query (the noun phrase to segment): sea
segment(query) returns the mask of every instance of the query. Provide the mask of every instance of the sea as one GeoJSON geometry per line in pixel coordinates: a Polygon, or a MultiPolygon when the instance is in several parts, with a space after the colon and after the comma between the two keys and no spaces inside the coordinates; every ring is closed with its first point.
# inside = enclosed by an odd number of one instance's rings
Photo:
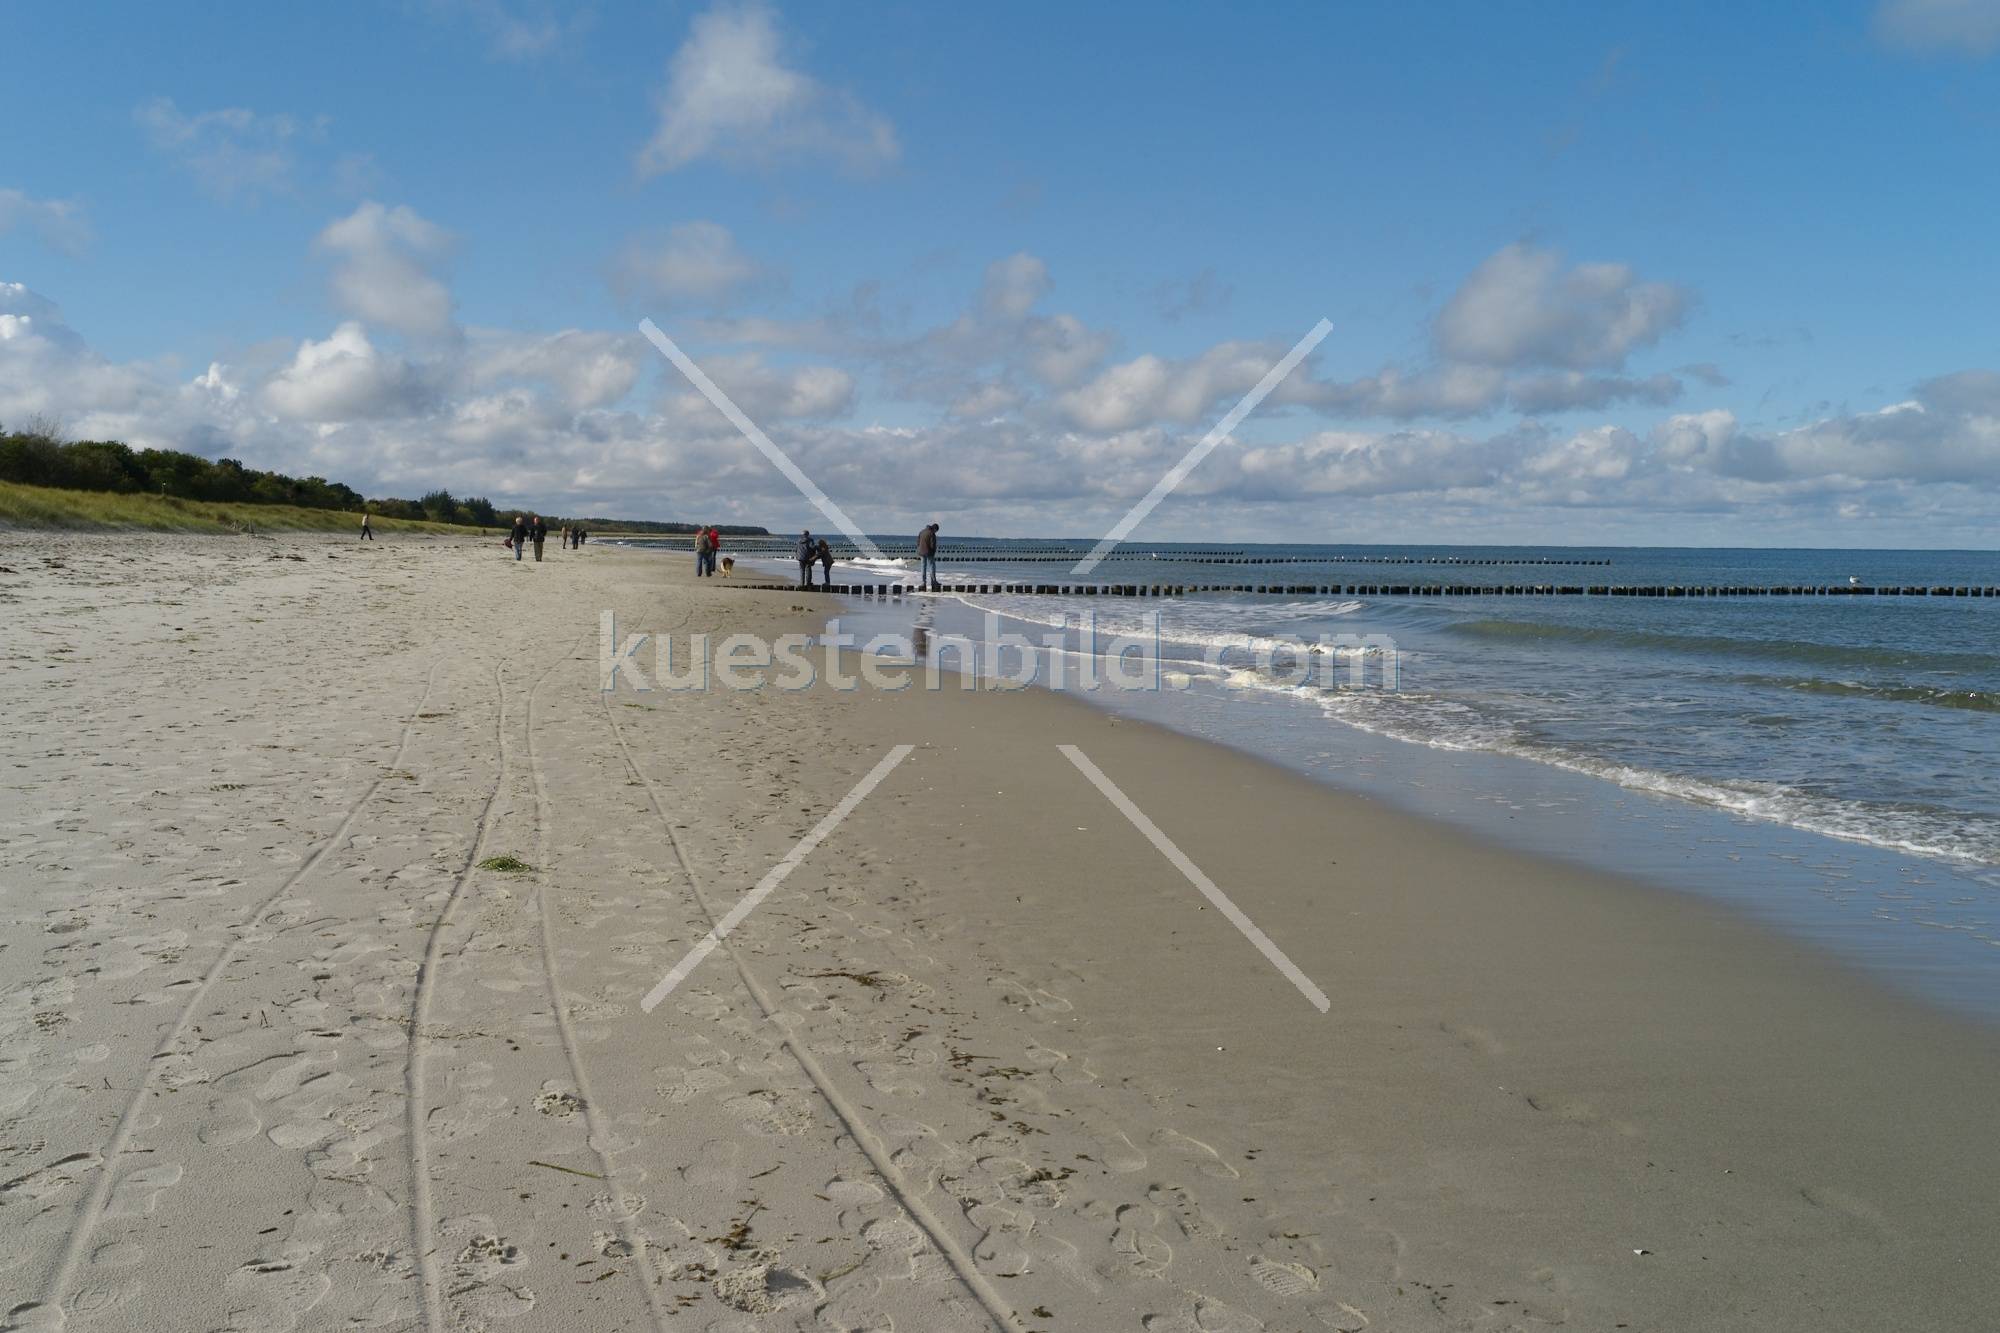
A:
{"type": "MultiPolygon", "coordinates": [[[[947,540],[938,595],[839,598],[847,633],[983,637],[997,624],[1069,658],[1104,650],[1109,635],[1156,637],[1166,682],[1160,689],[1085,691],[1091,702],[1256,753],[1313,777],[1535,851],[1713,898],[1836,953],[1898,987],[1989,1022],[2000,1022],[2000,597],[1930,595],[1930,591],[2000,587],[2000,553],[1962,551],[1304,545],[1127,543],[1085,577],[1069,574],[1090,541],[947,540]],[[1541,587],[1924,589],[1924,595],[1554,595],[1502,590],[1541,587]],[[1166,598],[996,593],[1003,584],[1312,587],[1311,593],[1200,591],[1166,598]],[[1294,644],[1316,645],[1362,670],[1302,670],[1294,644]]],[[[880,540],[884,561],[843,560],[836,579],[914,584],[908,538],[880,540]]],[[[776,553],[747,562],[791,575],[796,567],[776,553]]]]}

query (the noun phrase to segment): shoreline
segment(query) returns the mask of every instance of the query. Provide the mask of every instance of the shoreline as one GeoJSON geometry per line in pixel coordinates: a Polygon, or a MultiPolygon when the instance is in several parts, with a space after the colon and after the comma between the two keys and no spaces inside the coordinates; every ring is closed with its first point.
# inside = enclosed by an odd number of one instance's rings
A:
{"type": "MultiPolygon", "coordinates": [[[[826,606],[717,596],[654,555],[594,547],[524,568],[474,541],[208,543],[161,537],[150,561],[108,539],[55,538],[63,566],[0,582],[23,632],[1,678],[16,727],[5,800],[22,814],[0,857],[22,891],[5,908],[8,1085],[0,1197],[20,1209],[4,1260],[9,1307],[47,1300],[64,1250],[80,1257],[55,1297],[80,1328],[141,1327],[171,1299],[192,1318],[259,1310],[263,1327],[422,1323],[427,1284],[450,1322],[635,1327],[760,1315],[763,1327],[1398,1328],[1974,1326],[1993,1305],[1995,1037],[1708,901],[1506,850],[1245,754],[1042,692],[596,693],[595,613],[606,606],[633,628],[814,632],[826,606]],[[917,747],[658,1010],[638,998],[898,743],[917,747]],[[1332,999],[1320,1016],[1056,750],[1075,744],[1332,999]],[[198,1041],[163,1040],[204,975],[198,1041]],[[93,1163],[135,1113],[125,1155],[93,1163]],[[100,1181],[111,1210],[79,1211],[100,1181]],[[502,852],[530,871],[480,870],[502,852]]],[[[46,1307],[17,1309],[8,1326],[41,1327],[46,1307]]]]}
{"type": "MultiPolygon", "coordinates": [[[[1725,904],[1765,927],[1775,928],[1904,993],[1986,1024],[2000,1023],[2000,968],[1994,967],[1992,917],[1982,908],[2000,879],[2000,868],[1965,855],[1884,843],[1870,834],[1846,834],[1782,814],[1748,810],[1687,793],[1685,780],[1622,781],[1596,766],[1503,749],[1432,744],[1329,714],[1318,698],[1276,688],[1241,689],[1196,678],[1193,689],[1060,689],[1090,706],[1267,759],[1294,775],[1529,854],[1725,904]],[[1603,835],[1578,839],[1579,827],[1603,835]]],[[[954,632],[980,639],[979,620],[989,615],[1032,632],[1047,626],[948,589],[945,598],[903,605],[847,596],[838,619],[859,640],[886,629],[907,639],[912,619],[920,619],[932,637],[954,632]]],[[[1033,686],[1050,688],[1039,671],[1033,686]]]]}

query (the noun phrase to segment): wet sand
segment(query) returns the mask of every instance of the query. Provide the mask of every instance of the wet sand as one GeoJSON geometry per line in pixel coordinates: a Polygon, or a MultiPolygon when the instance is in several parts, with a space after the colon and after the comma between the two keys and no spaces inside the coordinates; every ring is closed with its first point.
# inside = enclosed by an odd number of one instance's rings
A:
{"type": "Polygon", "coordinates": [[[823,602],[693,583],[685,561],[597,546],[523,565],[476,541],[34,536],[3,555],[5,763],[0,810],[0,1308],[15,1328],[1025,1329],[1985,1328],[1996,1305],[1996,1035],[1925,1009],[1704,901],[1502,851],[1224,750],[1041,693],[598,690],[598,611],[614,608],[625,630],[777,633],[818,627],[823,602]],[[1076,745],[1327,994],[1322,1015],[1056,749],[1076,745]],[[640,999],[899,743],[915,747],[657,1009],[640,999]]]}

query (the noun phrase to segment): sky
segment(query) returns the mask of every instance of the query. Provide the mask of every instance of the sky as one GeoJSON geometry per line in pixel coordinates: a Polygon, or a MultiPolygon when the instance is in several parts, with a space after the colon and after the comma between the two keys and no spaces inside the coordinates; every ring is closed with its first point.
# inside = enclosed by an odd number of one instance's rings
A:
{"type": "Polygon", "coordinates": [[[1099,536],[1323,317],[1326,339],[1138,528],[1135,539],[1991,547],[2000,489],[2000,0],[1884,0],[1823,4],[1009,5],[540,4],[538,0],[385,0],[340,7],[8,4],[0,13],[11,106],[0,142],[0,424],[190,451],[408,497],[439,487],[552,513],[799,526],[820,516],[637,331],[649,317],[866,531],[1099,536]]]}

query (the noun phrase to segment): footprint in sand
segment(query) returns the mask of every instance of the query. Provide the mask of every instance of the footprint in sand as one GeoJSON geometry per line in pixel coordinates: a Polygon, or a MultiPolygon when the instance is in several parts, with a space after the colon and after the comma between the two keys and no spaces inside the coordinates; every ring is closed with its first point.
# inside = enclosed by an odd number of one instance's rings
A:
{"type": "Polygon", "coordinates": [[[94,1151],[69,1155],[0,1184],[0,1205],[18,1199],[39,1202],[61,1192],[101,1163],[102,1159],[94,1151]]]}
{"type": "Polygon", "coordinates": [[[752,1132],[764,1135],[794,1137],[811,1133],[817,1122],[813,1108],[805,1099],[768,1090],[759,1090],[728,1099],[724,1104],[741,1117],[752,1132]]]}
{"type": "Polygon", "coordinates": [[[854,1227],[867,1215],[864,1210],[872,1209],[884,1199],[885,1191],[871,1181],[846,1179],[837,1177],[827,1182],[820,1192],[840,1208],[839,1219],[843,1227],[854,1227]]]}
{"type": "Polygon", "coordinates": [[[1147,1154],[1136,1145],[1124,1131],[1100,1117],[1085,1115],[1082,1119],[1086,1132],[1096,1146],[1092,1157],[1114,1173],[1127,1174],[1141,1170],[1148,1164],[1147,1154]]]}
{"type": "Polygon", "coordinates": [[[1074,1008],[1068,999],[1044,988],[1032,986],[1015,977],[999,976],[990,979],[989,983],[1002,991],[1003,1001],[1018,1008],[1037,1009],[1047,1012],[1069,1012],[1074,1008]]]}
{"type": "Polygon", "coordinates": [[[530,1314],[536,1302],[534,1291],[524,1285],[512,1285],[497,1283],[478,1283],[450,1294],[450,1305],[465,1317],[455,1322],[456,1327],[479,1328],[486,1320],[509,1320],[530,1314]]]}
{"type": "Polygon", "coordinates": [[[129,1303],[139,1294],[142,1284],[135,1278],[87,1280],[69,1298],[65,1305],[71,1314],[92,1317],[104,1315],[129,1303]]]}
{"type": "Polygon", "coordinates": [[[224,1281],[224,1291],[230,1302],[229,1321],[225,1328],[232,1333],[260,1333],[264,1330],[285,1330],[295,1328],[300,1318],[320,1302],[331,1287],[331,1280],[325,1273],[301,1271],[285,1260],[246,1263],[224,1281]]]}
{"type": "Polygon", "coordinates": [[[690,1164],[679,1169],[683,1180],[694,1189],[718,1192],[732,1189],[742,1177],[743,1169],[741,1165],[742,1144],[727,1140],[710,1140],[701,1145],[690,1164]]]}
{"type": "Polygon", "coordinates": [[[1505,1053],[1505,1046],[1493,1033],[1480,1027],[1457,1024],[1447,1021],[1439,1023],[1439,1029],[1467,1048],[1491,1057],[1496,1057],[1505,1053]]]}
{"type": "Polygon", "coordinates": [[[1140,1323],[1147,1333],[1258,1333],[1266,1327],[1263,1321],[1216,1300],[1197,1295],[1186,1309],[1170,1314],[1154,1314],[1145,1316],[1140,1323]]]}
{"type": "Polygon", "coordinates": [[[1172,1186],[1156,1185],[1148,1191],[1147,1200],[1173,1216],[1183,1236],[1191,1240],[1200,1240],[1218,1235],[1218,1229],[1193,1195],[1187,1191],[1172,1186]]]}
{"type": "Polygon", "coordinates": [[[1124,1256],[1129,1266],[1141,1276],[1162,1279],[1173,1258],[1172,1247],[1153,1231],[1160,1221],[1160,1211],[1147,1205],[1132,1204],[1119,1207],[1111,1247],[1124,1256]]]}
{"type": "Polygon", "coordinates": [[[825,1290],[818,1281],[798,1270],[766,1260],[721,1274],[711,1283],[717,1298],[731,1308],[751,1314],[766,1314],[820,1300],[825,1290]]]}
{"type": "Polygon", "coordinates": [[[658,1071],[664,1080],[657,1085],[659,1093],[669,1104],[681,1105],[692,1101],[703,1094],[728,1085],[732,1080],[729,1074],[719,1069],[708,1067],[696,1067],[683,1070],[675,1066],[667,1066],[658,1071]]]}
{"type": "Polygon", "coordinates": [[[545,1115],[562,1119],[572,1118],[583,1110],[583,1102],[580,1096],[553,1081],[545,1082],[535,1101],[536,1109],[545,1115]]]}
{"type": "Polygon", "coordinates": [[[159,1163],[141,1168],[123,1176],[113,1188],[111,1198],[105,1209],[105,1215],[115,1217],[137,1217],[151,1214],[162,1191],[178,1183],[183,1174],[183,1166],[175,1163],[159,1163]]]}
{"type": "Polygon", "coordinates": [[[1237,1179],[1241,1173],[1221,1159],[1210,1146],[1172,1129],[1163,1128],[1153,1134],[1148,1142],[1156,1149],[1192,1165],[1203,1174],[1216,1179],[1237,1179]]]}
{"type": "Polygon", "coordinates": [[[1319,1291],[1320,1283],[1316,1270],[1304,1264],[1268,1259],[1260,1256],[1252,1261],[1250,1268],[1251,1277],[1267,1290],[1281,1297],[1294,1298],[1319,1291]]]}
{"type": "Polygon", "coordinates": [[[517,1247],[492,1234],[481,1234],[471,1238],[461,1250],[454,1262],[455,1270],[465,1278],[480,1281],[486,1281],[498,1276],[507,1269],[522,1262],[522,1256],[517,1247]]]}
{"type": "Polygon", "coordinates": [[[904,1097],[921,1097],[926,1090],[924,1077],[908,1066],[897,1062],[879,1061],[860,1061],[855,1065],[874,1091],[886,1095],[904,1097]]]}
{"type": "Polygon", "coordinates": [[[250,1098],[239,1096],[221,1096],[210,1099],[197,1121],[197,1139],[205,1145],[226,1146],[238,1143],[254,1136],[264,1127],[250,1098]]]}

